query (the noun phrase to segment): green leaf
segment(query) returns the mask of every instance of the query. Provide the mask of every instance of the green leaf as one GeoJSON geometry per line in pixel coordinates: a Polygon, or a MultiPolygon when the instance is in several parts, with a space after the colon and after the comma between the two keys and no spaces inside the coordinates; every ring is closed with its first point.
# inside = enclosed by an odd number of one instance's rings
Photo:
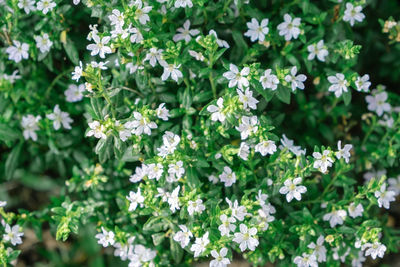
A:
{"type": "Polygon", "coordinates": [[[97,120],[102,120],[103,118],[102,107],[102,103],[100,99],[101,98],[97,98],[93,97],[90,99],[91,105],[91,106],[96,117],[93,118],[97,120]]]}
{"type": "Polygon", "coordinates": [[[23,142],[21,142],[17,145],[16,145],[8,156],[5,165],[5,176],[7,180],[10,180],[11,179],[18,164],[18,161],[20,154],[22,148],[23,142]]]}
{"type": "Polygon", "coordinates": [[[351,102],[352,96],[350,89],[348,92],[344,92],[343,95],[344,102],[347,107],[351,102]]]}
{"type": "Polygon", "coordinates": [[[63,43],[63,45],[68,57],[71,61],[73,64],[78,65],[79,63],[79,57],[78,52],[73,42],[69,39],[67,39],[66,42],[63,43]]]}
{"type": "Polygon", "coordinates": [[[13,141],[19,138],[20,136],[20,135],[19,131],[15,130],[3,123],[0,123],[0,140],[1,140],[5,142],[9,141],[13,141]]]}
{"type": "Polygon", "coordinates": [[[179,244],[175,241],[174,242],[173,237],[171,234],[170,241],[170,246],[171,252],[173,259],[177,264],[180,263],[181,260],[183,256],[183,251],[179,244]]]}
{"type": "Polygon", "coordinates": [[[195,168],[193,167],[189,167],[187,170],[187,178],[189,187],[192,189],[198,188],[200,185],[200,181],[198,177],[198,175],[195,168]]]}
{"type": "Polygon", "coordinates": [[[346,234],[353,234],[357,231],[356,230],[350,227],[346,226],[342,226],[338,228],[339,232],[346,234]]]}
{"type": "Polygon", "coordinates": [[[291,93],[291,89],[288,88],[283,86],[279,86],[277,91],[277,95],[278,99],[287,104],[290,104],[291,93]]]}
{"type": "Polygon", "coordinates": [[[165,233],[157,233],[152,235],[151,235],[153,242],[154,245],[157,246],[159,245],[164,241],[165,237],[165,233]]]}
{"type": "Polygon", "coordinates": [[[143,230],[146,231],[152,231],[157,232],[161,231],[166,224],[162,217],[150,217],[147,222],[143,225],[143,230]]]}

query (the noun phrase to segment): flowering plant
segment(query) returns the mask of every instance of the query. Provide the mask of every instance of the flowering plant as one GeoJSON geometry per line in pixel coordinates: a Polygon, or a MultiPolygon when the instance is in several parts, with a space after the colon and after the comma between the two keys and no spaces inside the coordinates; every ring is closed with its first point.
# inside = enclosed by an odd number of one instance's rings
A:
{"type": "MultiPolygon", "coordinates": [[[[270,262],[287,266],[338,266],[342,264],[361,266],[368,256],[374,260],[397,250],[400,239],[388,213],[400,191],[398,152],[400,148],[398,94],[382,85],[375,84],[375,80],[397,81],[383,72],[366,74],[363,67],[370,64],[359,56],[364,45],[369,50],[377,43],[362,33],[377,1],[267,1],[141,0],[123,1],[75,0],[71,3],[57,0],[0,0],[1,51],[0,74],[0,136],[3,161],[0,165],[3,174],[0,207],[1,225],[0,264],[13,264],[21,251],[17,247],[31,230],[40,241],[46,232],[60,241],[75,243],[72,239],[87,238],[96,243],[97,253],[111,253],[121,261],[110,259],[112,266],[148,266],[189,265],[196,261],[208,260],[211,267],[231,264],[236,253],[258,267],[270,262]],[[16,185],[25,187],[33,195],[43,191],[35,202],[16,200],[15,192],[7,189],[16,185]]],[[[366,31],[393,36],[397,28],[391,18],[382,32],[379,27],[366,31]]],[[[397,64],[386,51],[390,65],[387,69],[397,64]]],[[[382,17],[392,11],[388,4],[382,17]]],[[[91,264],[101,264],[101,257],[91,264]]]]}

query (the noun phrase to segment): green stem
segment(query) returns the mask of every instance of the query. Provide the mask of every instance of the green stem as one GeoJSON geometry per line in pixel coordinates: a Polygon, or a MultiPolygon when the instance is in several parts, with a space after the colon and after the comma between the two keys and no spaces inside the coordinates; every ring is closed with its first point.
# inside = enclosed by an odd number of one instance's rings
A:
{"type": "Polygon", "coordinates": [[[374,116],[372,124],[370,128],[364,138],[361,144],[361,147],[363,147],[368,139],[369,135],[370,136],[374,129],[376,125],[376,119],[374,116]]]}
{"type": "Polygon", "coordinates": [[[103,96],[106,100],[108,104],[110,107],[113,118],[116,118],[116,114],[115,110],[113,106],[110,98],[106,91],[103,91],[103,96]]]}
{"type": "Polygon", "coordinates": [[[56,76],[47,89],[46,88],[45,97],[41,100],[47,99],[52,89],[55,85],[59,79],[60,79],[65,75],[73,70],[74,69],[70,68],[68,69],[56,76]]]}
{"type": "Polygon", "coordinates": [[[216,88],[213,77],[212,71],[210,71],[209,79],[211,86],[213,94],[213,96],[216,100],[217,96],[217,93],[216,88]]]}

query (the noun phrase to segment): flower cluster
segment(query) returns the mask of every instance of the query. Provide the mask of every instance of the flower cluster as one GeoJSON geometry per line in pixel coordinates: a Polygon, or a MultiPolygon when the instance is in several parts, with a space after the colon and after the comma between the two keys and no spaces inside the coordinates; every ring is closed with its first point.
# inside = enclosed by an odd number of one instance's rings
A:
{"type": "MultiPolygon", "coordinates": [[[[383,213],[395,205],[400,189],[398,154],[400,150],[398,94],[385,86],[372,84],[389,73],[360,72],[369,68],[366,59],[358,57],[363,48],[368,53],[375,48],[375,40],[369,40],[364,33],[367,17],[375,11],[364,1],[273,1],[267,5],[258,1],[238,0],[231,1],[173,0],[111,2],[95,0],[64,3],[58,0],[0,0],[0,113],[0,141],[6,155],[0,168],[4,173],[5,190],[0,190],[0,196],[8,201],[15,192],[2,192],[20,184],[34,194],[39,190],[40,207],[18,209],[21,214],[5,213],[6,202],[0,201],[0,265],[13,263],[18,254],[14,247],[22,243],[23,229],[33,228],[41,241],[42,228],[50,224],[50,230],[55,239],[65,241],[74,234],[114,253],[113,266],[188,266],[195,261],[207,261],[211,267],[223,267],[233,262],[237,253],[256,266],[262,266],[268,262],[302,267],[347,265],[360,266],[369,257],[375,260],[396,249],[400,236],[383,213]],[[79,230],[84,226],[98,231],[88,239],[79,230]]],[[[395,34],[399,26],[390,18],[384,25],[384,33],[395,34]]],[[[383,60],[390,62],[392,56],[389,52],[383,60]]]]}

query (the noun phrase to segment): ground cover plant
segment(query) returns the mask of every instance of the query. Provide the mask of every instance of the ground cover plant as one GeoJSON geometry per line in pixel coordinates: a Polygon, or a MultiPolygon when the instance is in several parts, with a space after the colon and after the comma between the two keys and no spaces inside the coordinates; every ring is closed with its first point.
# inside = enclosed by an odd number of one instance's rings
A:
{"type": "Polygon", "coordinates": [[[191,266],[198,262],[223,267],[240,257],[257,267],[270,263],[280,266],[353,266],[388,263],[399,247],[400,235],[396,199],[400,192],[400,171],[398,158],[400,146],[400,95],[398,91],[400,68],[400,4],[393,0],[268,1],[236,0],[217,1],[195,0],[110,1],[94,0],[0,0],[0,220],[0,265],[6,266],[191,266]]]}

